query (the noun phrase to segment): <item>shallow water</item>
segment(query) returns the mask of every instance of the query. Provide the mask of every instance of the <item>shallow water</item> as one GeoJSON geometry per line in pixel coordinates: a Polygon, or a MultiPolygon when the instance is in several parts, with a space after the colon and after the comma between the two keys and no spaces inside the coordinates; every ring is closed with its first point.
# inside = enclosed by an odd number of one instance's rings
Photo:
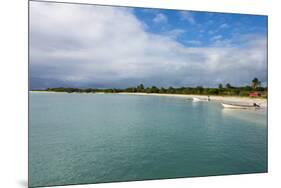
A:
{"type": "Polygon", "coordinates": [[[185,177],[231,174],[267,172],[267,112],[240,110],[227,110],[222,108],[220,104],[213,102],[194,102],[181,98],[157,96],[136,96],[112,94],[82,94],[46,93],[30,92],[29,119],[29,186],[42,186],[120,181],[185,177]]]}

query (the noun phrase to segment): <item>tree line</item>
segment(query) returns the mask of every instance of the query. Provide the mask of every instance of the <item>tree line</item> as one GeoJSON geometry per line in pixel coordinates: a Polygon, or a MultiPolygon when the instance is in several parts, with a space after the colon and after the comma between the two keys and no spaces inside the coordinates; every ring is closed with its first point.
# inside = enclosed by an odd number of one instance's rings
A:
{"type": "Polygon", "coordinates": [[[66,88],[62,87],[56,88],[48,88],[44,91],[62,92],[66,92],[71,93],[75,92],[82,93],[94,93],[98,92],[111,93],[119,93],[123,92],[138,93],[149,93],[172,94],[188,94],[211,95],[234,96],[249,96],[250,93],[255,91],[260,93],[262,97],[267,97],[267,87],[262,87],[260,81],[256,78],[254,78],[249,86],[237,87],[233,86],[228,83],[224,85],[220,83],[217,88],[213,88],[200,86],[194,87],[177,87],[179,88],[171,87],[166,88],[162,87],[159,88],[155,86],[145,87],[142,83],[135,87],[131,87],[123,89],[113,88],[104,89],[94,88],[66,88]]]}

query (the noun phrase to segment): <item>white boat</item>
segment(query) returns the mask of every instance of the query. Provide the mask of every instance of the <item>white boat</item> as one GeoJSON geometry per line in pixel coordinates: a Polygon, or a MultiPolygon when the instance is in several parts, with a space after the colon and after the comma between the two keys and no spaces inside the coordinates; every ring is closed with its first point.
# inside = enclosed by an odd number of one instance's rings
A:
{"type": "Polygon", "coordinates": [[[253,109],[260,108],[260,106],[255,103],[253,103],[253,105],[240,104],[226,103],[221,103],[224,108],[240,109],[253,109]]]}
{"type": "Polygon", "coordinates": [[[192,98],[193,102],[197,102],[202,101],[209,102],[210,100],[209,96],[206,100],[206,98],[200,98],[194,97],[192,98]]]}
{"type": "Polygon", "coordinates": [[[201,101],[201,99],[194,97],[193,98],[193,102],[197,102],[201,101]]]}

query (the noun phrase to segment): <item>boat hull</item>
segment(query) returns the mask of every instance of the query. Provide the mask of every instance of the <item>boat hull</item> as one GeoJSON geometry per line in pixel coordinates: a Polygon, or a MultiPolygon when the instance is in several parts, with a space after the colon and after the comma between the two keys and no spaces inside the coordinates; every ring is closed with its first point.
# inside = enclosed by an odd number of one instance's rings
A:
{"type": "Polygon", "coordinates": [[[250,105],[245,105],[231,104],[222,103],[222,106],[225,108],[240,109],[254,109],[257,107],[250,105]]]}
{"type": "Polygon", "coordinates": [[[201,101],[201,99],[193,97],[193,102],[197,102],[201,101]]]}

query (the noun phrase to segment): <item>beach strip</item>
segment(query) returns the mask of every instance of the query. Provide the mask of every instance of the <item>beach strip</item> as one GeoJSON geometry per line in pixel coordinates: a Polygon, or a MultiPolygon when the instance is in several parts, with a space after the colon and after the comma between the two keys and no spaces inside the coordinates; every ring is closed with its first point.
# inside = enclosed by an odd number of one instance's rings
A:
{"type": "MultiPolygon", "coordinates": [[[[209,96],[211,101],[222,102],[229,103],[244,104],[251,105],[254,103],[258,104],[259,105],[263,108],[267,108],[267,99],[261,98],[242,97],[236,96],[216,96],[210,95],[212,96],[209,96]]],[[[150,93],[132,93],[122,92],[124,93],[119,93],[117,94],[133,95],[152,96],[160,96],[173,97],[177,97],[189,99],[198,98],[196,99],[205,100],[205,102],[208,98],[208,96],[202,95],[198,95],[180,94],[168,94],[150,93]]]]}

